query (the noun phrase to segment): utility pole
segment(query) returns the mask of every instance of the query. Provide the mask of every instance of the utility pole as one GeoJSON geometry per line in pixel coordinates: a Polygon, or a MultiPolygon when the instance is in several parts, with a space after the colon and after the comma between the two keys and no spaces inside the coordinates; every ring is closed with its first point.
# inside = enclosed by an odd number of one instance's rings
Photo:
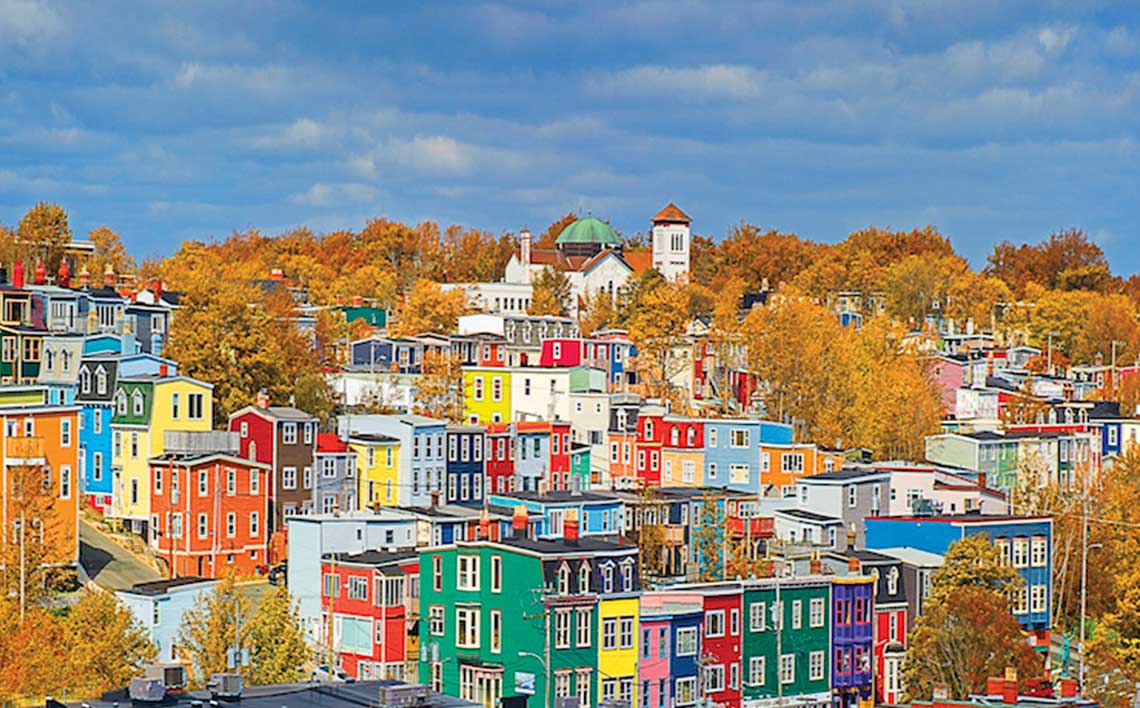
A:
{"type": "Polygon", "coordinates": [[[20,515],[20,535],[19,539],[20,547],[20,619],[22,623],[25,615],[26,603],[26,546],[25,542],[26,532],[26,524],[25,511],[21,508],[20,515]]]}
{"type": "Polygon", "coordinates": [[[1087,592],[1087,566],[1088,544],[1088,495],[1087,470],[1082,475],[1082,513],[1081,544],[1081,591],[1080,606],[1079,669],[1078,684],[1083,690],[1085,675],[1085,655],[1087,592]]]}
{"type": "Polygon", "coordinates": [[[1052,375],[1052,341],[1053,333],[1054,332],[1050,331],[1047,336],[1047,371],[1049,375],[1052,375]]]}
{"type": "Polygon", "coordinates": [[[782,604],[780,592],[780,578],[778,572],[775,577],[775,606],[773,609],[773,617],[776,628],[776,662],[777,674],[776,678],[777,688],[777,708],[783,708],[782,654],[782,631],[783,617],[782,604]]]}
{"type": "Polygon", "coordinates": [[[334,627],[335,599],[339,589],[339,582],[336,575],[336,552],[330,553],[331,559],[331,575],[333,580],[332,589],[329,598],[328,630],[327,677],[331,678],[334,665],[334,627]]]}

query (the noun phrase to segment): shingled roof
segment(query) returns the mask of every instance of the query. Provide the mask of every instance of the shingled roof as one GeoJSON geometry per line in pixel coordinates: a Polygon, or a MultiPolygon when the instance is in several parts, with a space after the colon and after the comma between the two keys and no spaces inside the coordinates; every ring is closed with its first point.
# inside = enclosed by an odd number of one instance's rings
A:
{"type": "Polygon", "coordinates": [[[671,202],[666,206],[651,220],[655,223],[660,222],[691,223],[691,218],[678,208],[674,203],[671,202]]]}

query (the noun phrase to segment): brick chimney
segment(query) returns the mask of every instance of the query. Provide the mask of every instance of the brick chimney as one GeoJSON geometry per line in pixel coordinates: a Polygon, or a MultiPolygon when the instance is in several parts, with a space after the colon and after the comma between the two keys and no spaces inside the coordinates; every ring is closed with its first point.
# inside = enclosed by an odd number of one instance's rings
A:
{"type": "Polygon", "coordinates": [[[579,518],[577,509],[567,509],[564,520],[564,539],[568,545],[578,545],[579,539],[579,518]]]}
{"type": "Polygon", "coordinates": [[[362,296],[354,295],[352,299],[352,303],[353,307],[363,307],[363,300],[362,296]]]}
{"type": "Polygon", "coordinates": [[[117,281],[116,275],[112,265],[108,263],[105,269],[103,277],[103,283],[106,288],[114,288],[117,281]]]}
{"type": "Polygon", "coordinates": [[[848,557],[848,570],[850,574],[859,574],[861,569],[861,565],[859,559],[855,557],[848,557]]]}
{"type": "Polygon", "coordinates": [[[86,265],[84,265],[78,276],[79,288],[86,288],[90,286],[91,280],[91,275],[86,265]]]}
{"type": "Polygon", "coordinates": [[[525,538],[528,524],[528,516],[525,506],[519,505],[514,508],[512,519],[513,538],[525,538]]]}
{"type": "Polygon", "coordinates": [[[818,552],[813,552],[809,562],[809,570],[811,575],[818,575],[822,573],[822,563],[820,558],[818,552]]]}
{"type": "Polygon", "coordinates": [[[266,389],[262,388],[256,395],[255,404],[258,409],[264,410],[268,408],[270,403],[268,394],[266,389]]]}
{"type": "Polygon", "coordinates": [[[163,293],[163,283],[161,278],[154,278],[151,282],[150,287],[155,299],[156,304],[159,302],[163,293]]]}
{"type": "Polygon", "coordinates": [[[23,261],[20,259],[16,259],[14,263],[12,277],[12,285],[17,288],[23,288],[25,283],[25,278],[23,261]]]}
{"type": "Polygon", "coordinates": [[[440,494],[439,490],[432,490],[430,493],[431,507],[438,507],[440,499],[440,494]]]}
{"type": "Polygon", "coordinates": [[[479,538],[482,540],[490,540],[490,530],[491,524],[487,509],[484,507],[481,512],[479,522],[479,538]]]}
{"type": "Polygon", "coordinates": [[[33,280],[34,284],[39,285],[44,285],[46,282],[46,267],[43,261],[37,261],[34,271],[33,280]]]}
{"type": "Polygon", "coordinates": [[[522,264],[526,265],[530,263],[531,253],[531,232],[525,228],[521,230],[519,235],[520,257],[522,264]]]}
{"type": "Polygon", "coordinates": [[[65,288],[70,287],[70,281],[71,277],[70,266],[66,258],[60,260],[60,265],[57,277],[57,284],[61,287],[65,288]]]}
{"type": "Polygon", "coordinates": [[[278,281],[285,281],[285,276],[283,270],[279,268],[275,268],[271,270],[270,279],[278,281]]]}

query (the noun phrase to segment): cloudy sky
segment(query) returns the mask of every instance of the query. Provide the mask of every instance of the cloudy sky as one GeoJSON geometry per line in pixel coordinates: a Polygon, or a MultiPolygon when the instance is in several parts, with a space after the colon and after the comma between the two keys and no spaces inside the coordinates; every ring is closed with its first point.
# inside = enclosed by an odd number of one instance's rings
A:
{"type": "Polygon", "coordinates": [[[57,200],[68,209],[77,234],[108,223],[137,254],[167,254],[188,238],[220,238],[250,226],[274,233],[302,223],[320,231],[360,227],[371,216],[456,223],[497,231],[542,227],[571,209],[607,218],[626,234],[644,230],[656,210],[672,199],[693,217],[695,231],[719,237],[740,219],[830,242],[868,223],[904,229],[933,223],[979,266],[996,240],[1035,241],[1064,226],[1082,226],[1104,247],[1118,272],[1140,271],[1140,12],[1108,2],[955,0],[704,2],[693,0],[407,3],[196,2],[115,4],[0,0],[0,222],[14,224],[37,199],[57,200]]]}

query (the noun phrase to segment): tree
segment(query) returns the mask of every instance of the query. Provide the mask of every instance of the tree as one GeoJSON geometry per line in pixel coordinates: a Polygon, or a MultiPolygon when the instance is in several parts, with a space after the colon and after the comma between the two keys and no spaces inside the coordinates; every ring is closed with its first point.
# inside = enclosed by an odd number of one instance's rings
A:
{"type": "Polygon", "coordinates": [[[463,402],[462,398],[463,378],[460,359],[457,355],[431,350],[424,352],[422,363],[422,373],[415,388],[413,406],[416,413],[459,423],[463,420],[463,402]]]}
{"type": "Polygon", "coordinates": [[[984,534],[973,534],[952,543],[944,556],[943,563],[932,575],[929,600],[939,601],[966,588],[975,587],[998,593],[1003,599],[1023,586],[1024,580],[1016,570],[1002,561],[999,549],[984,534]]]}
{"type": "Polygon", "coordinates": [[[21,622],[18,603],[6,597],[0,597],[0,654],[0,701],[52,694],[60,695],[69,682],[67,654],[61,651],[61,647],[66,647],[66,636],[61,622],[45,608],[37,605],[28,607],[21,622]]]}
{"type": "Polygon", "coordinates": [[[613,297],[607,292],[599,290],[591,295],[587,294],[579,314],[579,329],[583,337],[588,337],[595,332],[612,326],[616,318],[613,297]]]}
{"type": "Polygon", "coordinates": [[[261,685],[293,683],[304,679],[303,667],[309,656],[303,628],[299,616],[298,606],[285,586],[278,586],[269,589],[260,601],[248,627],[248,637],[250,652],[249,682],[254,685],[261,685]]]}
{"type": "Polygon", "coordinates": [[[72,233],[68,223],[68,214],[59,204],[39,202],[29,210],[19,222],[17,235],[22,246],[44,262],[48,272],[53,273],[57,271],[66,247],[71,241],[72,233]]]}
{"type": "Polygon", "coordinates": [[[543,270],[532,278],[532,298],[527,310],[528,314],[536,316],[565,316],[571,303],[571,284],[566,274],[560,270],[549,267],[543,270]]]}
{"type": "Polygon", "coordinates": [[[987,677],[1002,675],[1007,667],[1014,667],[1022,679],[1039,676],[1043,668],[1042,660],[1026,642],[1019,624],[1009,611],[1007,598],[992,589],[980,586],[964,586],[935,600],[928,598],[909,638],[909,647],[903,667],[903,678],[910,700],[931,700],[935,685],[941,684],[947,687],[951,699],[963,699],[971,693],[983,693],[987,677]]]}
{"type": "Polygon", "coordinates": [[[664,575],[663,557],[665,534],[663,522],[667,515],[668,507],[664,504],[659,491],[655,488],[643,485],[638,491],[638,500],[637,513],[640,520],[637,527],[637,537],[639,564],[642,586],[646,587],[650,581],[664,575]]]}
{"type": "MultiPolygon", "coordinates": [[[[189,678],[192,685],[201,687],[211,674],[228,671],[227,652],[237,646],[251,649],[251,656],[255,648],[250,644],[251,612],[251,600],[238,589],[233,575],[224,578],[209,592],[200,597],[198,602],[184,612],[177,642],[181,659],[189,663],[189,678]]],[[[243,675],[248,675],[249,669],[242,669],[243,675]]]]}
{"type": "MultiPolygon", "coordinates": [[[[53,556],[53,549],[61,548],[61,521],[55,509],[56,496],[50,485],[51,478],[40,464],[12,464],[7,470],[6,518],[15,523],[0,542],[0,597],[20,598],[22,581],[24,604],[29,607],[39,602],[49,591],[48,582],[51,564],[62,560],[53,556]],[[25,571],[22,579],[20,570],[22,566],[25,571]],[[16,530],[23,524],[22,534],[16,530]],[[23,542],[21,551],[21,534],[23,542]]],[[[36,445],[36,440],[26,438],[11,441],[7,444],[36,445]]],[[[27,451],[26,457],[32,457],[42,453],[33,448],[27,451]]]]}
{"type": "Polygon", "coordinates": [[[538,248],[554,248],[557,238],[566,227],[578,220],[578,216],[572,212],[568,212],[567,214],[549,225],[545,231],[536,239],[534,246],[538,248]]]}
{"type": "Polygon", "coordinates": [[[740,306],[746,285],[742,279],[734,277],[725,282],[716,299],[709,331],[709,341],[715,352],[715,369],[708,373],[710,382],[715,388],[720,404],[720,411],[727,414],[735,405],[735,400],[730,394],[729,376],[732,369],[740,367],[744,362],[741,327],[740,306]]]}
{"type": "Polygon", "coordinates": [[[448,333],[454,331],[459,317],[465,310],[465,293],[460,289],[444,291],[438,283],[425,278],[417,281],[399,309],[397,320],[390,330],[397,336],[408,336],[426,333],[448,333]]]}
{"type": "Polygon", "coordinates": [[[1083,230],[1070,228],[1053,233],[1042,243],[1016,246],[1007,241],[999,242],[987,260],[986,274],[1002,279],[1015,293],[1024,293],[1030,282],[1046,289],[1105,291],[1114,284],[1103,250],[1089,239],[1083,230]]]}
{"type": "Polygon", "coordinates": [[[939,256],[924,254],[909,256],[887,267],[883,272],[882,288],[885,297],[887,314],[901,321],[921,324],[927,315],[937,312],[946,305],[955,279],[969,269],[966,262],[958,256],[939,256]]]}
{"type": "Polygon", "coordinates": [[[725,517],[722,500],[720,504],[715,498],[706,496],[702,498],[699,510],[699,522],[693,530],[696,558],[699,580],[704,582],[724,579],[723,555],[725,540],[725,517]]]}
{"type": "Polygon", "coordinates": [[[672,283],[663,283],[650,291],[641,299],[629,320],[629,336],[637,348],[636,365],[649,396],[665,400],[673,386],[672,379],[684,369],[685,361],[677,356],[677,349],[685,345],[685,337],[688,320],[688,299],[683,287],[672,283]]]}
{"type": "Polygon", "coordinates": [[[136,271],[136,262],[128,253],[118,234],[106,226],[100,226],[89,232],[88,239],[95,245],[95,251],[90,262],[89,271],[98,278],[109,265],[114,273],[121,274],[136,271]]]}
{"type": "Polygon", "coordinates": [[[113,594],[99,590],[85,590],[65,617],[64,626],[67,637],[66,646],[70,648],[68,667],[70,680],[69,691],[77,696],[91,696],[127,685],[132,677],[137,676],[143,666],[154,661],[157,652],[146,631],[113,594]]]}

